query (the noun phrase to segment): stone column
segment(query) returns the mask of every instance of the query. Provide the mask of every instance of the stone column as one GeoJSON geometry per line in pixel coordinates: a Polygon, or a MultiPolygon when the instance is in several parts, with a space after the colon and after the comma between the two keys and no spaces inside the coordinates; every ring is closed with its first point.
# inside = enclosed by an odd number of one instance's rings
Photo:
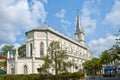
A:
{"type": "Polygon", "coordinates": [[[32,60],[32,73],[35,73],[35,49],[33,49],[32,60]]]}
{"type": "Polygon", "coordinates": [[[10,74],[10,70],[9,61],[8,63],[10,56],[9,52],[8,50],[7,57],[7,74],[10,74]]]}
{"type": "Polygon", "coordinates": [[[15,60],[15,68],[14,66],[15,70],[15,74],[18,74],[18,49],[16,49],[15,60]]]}

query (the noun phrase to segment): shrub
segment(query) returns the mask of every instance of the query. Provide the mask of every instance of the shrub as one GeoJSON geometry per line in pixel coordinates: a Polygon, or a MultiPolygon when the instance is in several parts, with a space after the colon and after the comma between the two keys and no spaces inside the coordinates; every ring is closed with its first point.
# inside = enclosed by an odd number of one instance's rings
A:
{"type": "Polygon", "coordinates": [[[41,75],[40,76],[41,80],[46,79],[44,80],[49,79],[53,79],[55,76],[51,74],[43,74],[41,75]]]}
{"type": "Polygon", "coordinates": [[[14,75],[16,80],[29,80],[27,76],[28,75],[20,74],[16,74],[18,75],[14,75]]]}
{"type": "Polygon", "coordinates": [[[40,74],[30,74],[28,75],[27,75],[29,80],[40,80],[40,74]]]}
{"type": "Polygon", "coordinates": [[[4,75],[0,75],[0,80],[4,80],[4,75]]]}
{"type": "Polygon", "coordinates": [[[27,75],[21,74],[13,75],[9,74],[7,75],[2,75],[0,76],[0,80],[40,80],[40,75],[38,74],[31,74],[27,75]]]}
{"type": "Polygon", "coordinates": [[[4,77],[4,80],[16,80],[15,75],[7,74],[9,75],[5,75],[4,77]]]}
{"type": "Polygon", "coordinates": [[[80,78],[85,76],[84,72],[75,72],[69,75],[71,76],[69,77],[74,78],[80,78]]]}
{"type": "Polygon", "coordinates": [[[58,80],[59,77],[59,80],[65,80],[71,78],[79,78],[84,77],[85,74],[82,72],[75,72],[73,73],[62,73],[57,75],[47,74],[41,74],[43,75],[37,74],[31,74],[27,75],[21,74],[14,75],[10,74],[4,75],[0,75],[0,80],[49,80],[47,79],[52,80],[58,80]]]}
{"type": "Polygon", "coordinates": [[[70,77],[70,73],[61,73],[63,74],[58,74],[57,76],[58,78],[67,79],[70,77]]]}

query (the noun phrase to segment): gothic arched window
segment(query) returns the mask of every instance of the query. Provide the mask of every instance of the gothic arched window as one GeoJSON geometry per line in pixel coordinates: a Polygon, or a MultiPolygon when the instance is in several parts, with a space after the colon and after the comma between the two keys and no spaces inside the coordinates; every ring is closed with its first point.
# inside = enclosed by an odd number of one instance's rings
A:
{"type": "Polygon", "coordinates": [[[27,74],[28,72],[26,64],[24,67],[24,74],[27,74]]]}
{"type": "Polygon", "coordinates": [[[44,43],[42,41],[40,44],[40,57],[43,57],[44,53],[44,43]]]}
{"type": "Polygon", "coordinates": [[[15,71],[13,63],[11,66],[11,74],[15,74],[15,71]]]}
{"type": "Polygon", "coordinates": [[[32,43],[30,43],[30,57],[32,57],[32,51],[33,53],[32,48],[32,43]]]}

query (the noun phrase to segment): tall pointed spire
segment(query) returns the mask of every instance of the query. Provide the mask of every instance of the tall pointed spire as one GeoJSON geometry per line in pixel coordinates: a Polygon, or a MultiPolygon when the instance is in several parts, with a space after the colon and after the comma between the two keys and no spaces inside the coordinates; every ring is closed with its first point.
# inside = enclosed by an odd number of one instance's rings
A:
{"type": "Polygon", "coordinates": [[[76,28],[76,32],[83,32],[83,31],[80,19],[80,14],[79,16],[80,12],[79,14],[79,8],[77,11],[77,21],[76,28]]]}
{"type": "Polygon", "coordinates": [[[84,46],[84,41],[85,43],[84,38],[84,34],[81,23],[80,19],[80,15],[78,14],[80,14],[78,9],[77,14],[77,21],[75,34],[75,40],[80,43],[81,46],[84,46]]]}

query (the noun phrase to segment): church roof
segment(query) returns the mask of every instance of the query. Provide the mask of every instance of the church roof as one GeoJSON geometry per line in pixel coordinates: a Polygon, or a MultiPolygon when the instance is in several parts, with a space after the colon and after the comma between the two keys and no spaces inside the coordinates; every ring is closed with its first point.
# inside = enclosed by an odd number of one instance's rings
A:
{"type": "Polygon", "coordinates": [[[86,47],[82,46],[76,41],[72,38],[60,32],[52,27],[45,23],[46,24],[43,24],[36,28],[30,31],[26,32],[27,33],[33,31],[49,31],[67,40],[73,43],[78,45],[79,46],[83,47],[84,49],[88,49],[86,47]]]}
{"type": "Polygon", "coordinates": [[[43,30],[49,30],[50,28],[48,24],[43,24],[38,27],[34,29],[43,30]]]}

